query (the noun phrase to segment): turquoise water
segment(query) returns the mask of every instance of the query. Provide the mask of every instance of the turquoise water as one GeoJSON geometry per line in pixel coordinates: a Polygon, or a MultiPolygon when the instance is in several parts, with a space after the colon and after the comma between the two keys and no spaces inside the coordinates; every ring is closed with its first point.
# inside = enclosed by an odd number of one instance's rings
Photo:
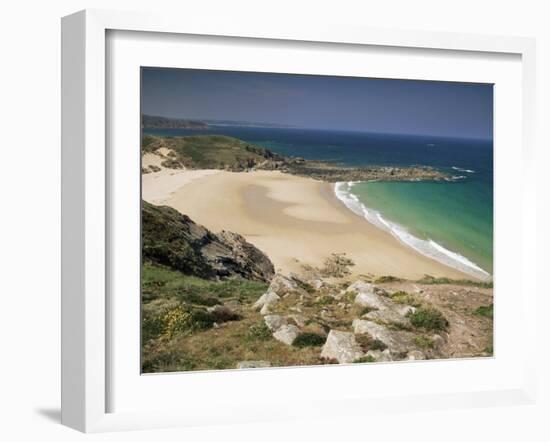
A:
{"type": "Polygon", "coordinates": [[[375,182],[347,184],[342,182],[336,195],[352,210],[380,227],[390,231],[402,241],[422,253],[478,276],[484,271],[492,275],[493,268],[493,141],[414,136],[314,130],[221,126],[204,131],[186,130],[149,130],[149,134],[174,136],[207,133],[214,133],[232,136],[267,147],[280,154],[329,161],[350,166],[380,165],[397,166],[428,165],[449,173],[454,177],[452,181],[438,182],[375,182]]]}

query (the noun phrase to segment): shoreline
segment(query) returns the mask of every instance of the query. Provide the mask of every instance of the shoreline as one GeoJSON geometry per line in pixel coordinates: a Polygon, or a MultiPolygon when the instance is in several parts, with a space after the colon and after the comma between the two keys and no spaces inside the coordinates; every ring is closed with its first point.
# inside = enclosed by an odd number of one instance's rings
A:
{"type": "Polygon", "coordinates": [[[352,191],[353,186],[361,182],[338,182],[334,184],[334,193],[344,206],[359,216],[380,229],[390,233],[405,245],[412,248],[421,254],[427,257],[463,272],[477,279],[484,280],[492,280],[491,274],[466,257],[458,253],[448,249],[435,241],[428,239],[424,240],[410,233],[408,229],[394,222],[384,218],[380,212],[369,207],[355,195],[352,191]]]}
{"type": "Polygon", "coordinates": [[[274,171],[230,172],[219,170],[183,170],[163,169],[142,176],[143,198],[153,204],[170,206],[187,215],[196,222],[215,232],[226,230],[238,233],[269,256],[277,270],[285,272],[300,272],[302,265],[322,266],[325,259],[333,253],[344,253],[356,264],[351,269],[353,275],[394,276],[409,279],[419,279],[426,275],[459,279],[482,279],[449,266],[424,255],[410,246],[404,244],[391,233],[372,224],[345,205],[335,193],[333,184],[312,179],[274,171]]]}

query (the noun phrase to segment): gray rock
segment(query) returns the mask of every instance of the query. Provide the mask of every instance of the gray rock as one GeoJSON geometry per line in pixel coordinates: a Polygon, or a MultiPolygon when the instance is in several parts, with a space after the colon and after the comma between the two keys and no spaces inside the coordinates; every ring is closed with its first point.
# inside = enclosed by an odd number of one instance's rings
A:
{"type": "Polygon", "coordinates": [[[264,317],[264,321],[267,327],[273,332],[277,331],[282,326],[287,324],[287,322],[285,318],[279,315],[267,315],[265,316],[264,317]]]}
{"type": "Polygon", "coordinates": [[[236,368],[239,369],[261,368],[271,367],[271,363],[268,361],[263,361],[259,360],[261,361],[244,361],[238,362],[236,368]]]}
{"type": "Polygon", "coordinates": [[[377,339],[384,343],[393,354],[398,354],[407,353],[408,351],[418,349],[414,340],[415,336],[412,332],[390,330],[384,326],[371,321],[359,319],[355,319],[352,325],[356,334],[369,334],[372,338],[377,339]]]}
{"type": "Polygon", "coordinates": [[[290,278],[278,273],[272,279],[268,290],[277,294],[281,296],[290,292],[296,291],[297,292],[306,292],[300,288],[298,284],[294,279],[290,278]]]}
{"type": "Polygon", "coordinates": [[[394,304],[388,299],[380,295],[380,292],[375,285],[361,281],[357,281],[346,289],[346,292],[356,292],[357,294],[355,299],[355,303],[363,307],[369,307],[379,309],[384,309],[389,308],[394,304]]]}
{"type": "Polygon", "coordinates": [[[387,308],[389,309],[375,310],[370,312],[362,316],[364,318],[378,322],[382,322],[386,324],[397,324],[403,326],[410,326],[410,320],[394,310],[387,308]]]}
{"type": "Polygon", "coordinates": [[[261,296],[255,303],[252,307],[256,310],[261,310],[264,306],[268,306],[278,302],[280,298],[277,294],[272,291],[268,291],[261,296]]]}
{"type": "Polygon", "coordinates": [[[431,338],[433,345],[435,349],[440,350],[446,343],[445,339],[440,335],[436,334],[431,337],[431,338]]]}
{"type": "Polygon", "coordinates": [[[412,350],[407,353],[407,359],[410,360],[424,360],[426,359],[425,354],[418,350],[412,350]]]}
{"type": "Polygon", "coordinates": [[[408,305],[395,304],[391,307],[395,312],[404,317],[412,313],[416,312],[416,308],[412,306],[408,305]]]}
{"type": "Polygon", "coordinates": [[[282,325],[272,336],[279,341],[285,343],[283,344],[291,345],[299,334],[301,329],[293,325],[282,325]]]}
{"type": "Polygon", "coordinates": [[[287,319],[289,319],[293,321],[298,327],[303,328],[306,324],[306,319],[303,315],[299,314],[291,314],[287,316],[287,319]]]}
{"type": "Polygon", "coordinates": [[[353,333],[334,330],[331,330],[323,347],[321,354],[321,358],[335,359],[340,363],[350,363],[362,357],[363,355],[361,348],[357,342],[353,333]]]}
{"type": "Polygon", "coordinates": [[[393,360],[391,353],[388,348],[387,350],[382,351],[378,350],[369,350],[366,355],[366,356],[370,356],[377,362],[388,362],[393,360]]]}

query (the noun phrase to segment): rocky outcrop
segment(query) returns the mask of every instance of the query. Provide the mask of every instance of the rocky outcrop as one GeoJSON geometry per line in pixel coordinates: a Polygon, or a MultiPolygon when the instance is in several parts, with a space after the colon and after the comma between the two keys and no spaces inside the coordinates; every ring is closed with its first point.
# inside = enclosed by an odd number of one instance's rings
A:
{"type": "Polygon", "coordinates": [[[354,334],[366,334],[386,345],[393,354],[404,354],[411,350],[417,349],[415,342],[415,337],[414,333],[400,330],[393,330],[389,328],[371,321],[358,319],[354,319],[353,324],[354,334]]]}
{"type": "Polygon", "coordinates": [[[300,332],[300,330],[297,326],[293,325],[282,325],[274,334],[273,332],[273,337],[277,340],[283,343],[288,345],[292,345],[294,341],[298,336],[300,332]]]}
{"type": "Polygon", "coordinates": [[[261,296],[255,303],[252,307],[256,310],[260,310],[261,314],[267,315],[269,310],[269,306],[276,304],[281,299],[279,295],[272,291],[268,291],[261,296]]]}
{"type": "Polygon", "coordinates": [[[155,206],[142,200],[142,259],[171,267],[185,274],[193,275],[208,279],[238,276],[248,279],[262,281],[270,281],[275,271],[273,265],[266,255],[238,234],[224,231],[218,234],[214,234],[204,227],[193,222],[190,218],[167,206],[155,206]]]}
{"type": "Polygon", "coordinates": [[[353,333],[335,330],[331,330],[329,333],[321,353],[321,357],[330,360],[336,360],[340,363],[351,363],[363,356],[363,352],[360,346],[357,342],[353,333]]]}

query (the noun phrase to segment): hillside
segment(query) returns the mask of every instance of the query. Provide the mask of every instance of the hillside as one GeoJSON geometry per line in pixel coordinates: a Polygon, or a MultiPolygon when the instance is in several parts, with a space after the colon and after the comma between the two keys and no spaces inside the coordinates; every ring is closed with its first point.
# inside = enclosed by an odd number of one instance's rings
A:
{"type": "Polygon", "coordinates": [[[328,182],[347,181],[363,181],[374,180],[397,181],[442,180],[449,179],[448,175],[435,169],[423,166],[407,167],[389,167],[379,166],[357,167],[348,167],[327,162],[310,160],[306,160],[302,158],[282,156],[262,147],[232,137],[219,135],[194,135],[196,136],[168,137],[144,136],[142,140],[142,154],[164,152],[169,151],[172,157],[163,163],[164,167],[176,169],[186,168],[191,169],[220,169],[232,171],[263,170],[278,170],[290,174],[309,177],[328,182]]]}
{"type": "Polygon", "coordinates": [[[149,129],[208,129],[208,125],[205,122],[193,120],[168,118],[157,116],[142,115],[142,128],[149,129]]]}

